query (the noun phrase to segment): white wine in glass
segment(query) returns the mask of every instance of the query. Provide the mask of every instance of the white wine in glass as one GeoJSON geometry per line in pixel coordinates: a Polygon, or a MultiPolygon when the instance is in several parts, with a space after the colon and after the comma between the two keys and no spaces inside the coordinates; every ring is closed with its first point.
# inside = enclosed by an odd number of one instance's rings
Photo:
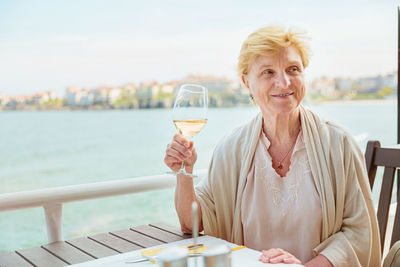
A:
{"type": "MultiPolygon", "coordinates": [[[[208,93],[206,88],[200,85],[194,84],[183,84],[180,88],[177,95],[174,105],[172,113],[173,121],[180,134],[189,139],[196,135],[204,127],[207,122],[208,97],[208,93]]],[[[194,175],[188,174],[185,170],[184,162],[182,161],[181,169],[173,174],[183,174],[190,177],[195,177],[194,175]]]]}
{"type": "Polygon", "coordinates": [[[204,127],[207,122],[207,119],[201,119],[199,120],[174,120],[175,127],[179,130],[180,134],[187,138],[190,138],[194,136],[204,127]]]}

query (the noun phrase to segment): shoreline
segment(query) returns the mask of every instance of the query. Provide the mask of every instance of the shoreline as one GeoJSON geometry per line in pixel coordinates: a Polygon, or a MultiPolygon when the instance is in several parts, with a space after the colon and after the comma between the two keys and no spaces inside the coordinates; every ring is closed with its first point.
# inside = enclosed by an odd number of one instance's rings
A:
{"type": "Polygon", "coordinates": [[[358,100],[338,100],[320,101],[310,102],[305,105],[352,105],[352,104],[359,105],[371,104],[378,105],[385,105],[389,104],[390,105],[394,104],[393,105],[397,104],[397,99],[362,99],[358,100]]]}
{"type": "MultiPolygon", "coordinates": [[[[138,108],[114,107],[106,107],[104,108],[96,106],[97,107],[67,107],[69,106],[56,107],[50,108],[52,107],[25,107],[23,108],[8,108],[0,107],[0,112],[5,111],[37,111],[41,112],[52,111],[96,111],[119,110],[140,110],[167,109],[171,109],[170,107],[160,108],[138,108]]],[[[316,101],[309,101],[307,100],[303,101],[303,105],[308,106],[317,106],[340,105],[365,105],[369,104],[376,105],[397,105],[397,99],[393,98],[394,99],[371,99],[349,100],[338,100],[316,101]]],[[[225,108],[250,107],[254,106],[250,104],[248,105],[222,106],[216,107],[208,107],[212,109],[225,108]]]]}

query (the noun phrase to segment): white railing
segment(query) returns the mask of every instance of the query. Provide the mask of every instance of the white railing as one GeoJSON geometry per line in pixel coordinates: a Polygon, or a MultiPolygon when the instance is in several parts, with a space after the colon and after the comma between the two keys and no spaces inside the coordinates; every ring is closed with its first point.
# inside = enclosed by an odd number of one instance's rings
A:
{"type": "MultiPolygon", "coordinates": [[[[63,203],[73,202],[99,198],[158,190],[174,187],[176,183],[176,177],[172,175],[164,174],[162,175],[149,176],[92,183],[50,188],[28,191],[0,194],[0,212],[38,207],[44,208],[49,243],[63,240],[62,229],[62,207],[63,203]]],[[[207,171],[205,168],[194,173],[200,178],[206,175],[207,171]]]]}

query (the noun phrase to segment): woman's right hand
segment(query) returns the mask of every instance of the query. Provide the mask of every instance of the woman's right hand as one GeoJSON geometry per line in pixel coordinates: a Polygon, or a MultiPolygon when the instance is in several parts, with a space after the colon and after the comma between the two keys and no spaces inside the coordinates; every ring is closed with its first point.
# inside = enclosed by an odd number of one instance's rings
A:
{"type": "Polygon", "coordinates": [[[292,264],[297,264],[301,265],[302,264],[300,260],[295,257],[295,256],[284,250],[279,248],[271,248],[273,249],[266,250],[262,250],[262,253],[258,261],[262,261],[264,263],[270,263],[275,264],[279,263],[292,264]]]}
{"type": "Polygon", "coordinates": [[[164,162],[172,171],[177,172],[181,167],[183,160],[185,165],[185,169],[187,173],[192,173],[194,165],[197,159],[197,154],[195,150],[193,145],[193,141],[190,141],[179,134],[175,134],[171,143],[170,142],[167,146],[164,162]]]}

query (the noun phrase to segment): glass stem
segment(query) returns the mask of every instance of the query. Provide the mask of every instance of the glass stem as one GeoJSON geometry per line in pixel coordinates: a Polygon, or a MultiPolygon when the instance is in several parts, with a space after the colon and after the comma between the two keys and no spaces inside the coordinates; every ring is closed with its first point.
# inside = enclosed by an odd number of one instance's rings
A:
{"type": "Polygon", "coordinates": [[[185,168],[184,161],[182,161],[181,167],[181,171],[185,171],[184,168],[185,168]]]}

